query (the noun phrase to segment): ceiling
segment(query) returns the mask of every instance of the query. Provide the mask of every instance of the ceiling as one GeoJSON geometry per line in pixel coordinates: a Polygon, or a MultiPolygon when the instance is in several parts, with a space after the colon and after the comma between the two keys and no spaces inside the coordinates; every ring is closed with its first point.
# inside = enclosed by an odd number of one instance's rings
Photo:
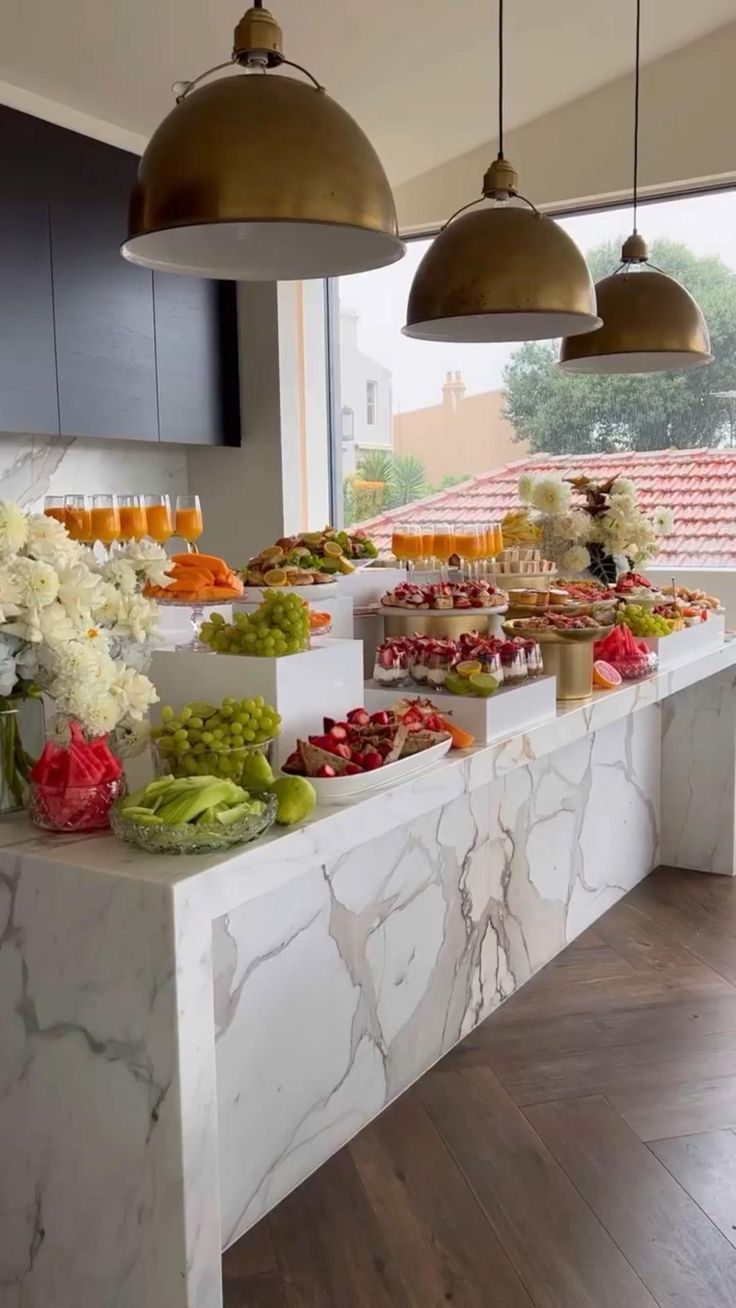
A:
{"type": "MultiPolygon", "coordinates": [[[[493,138],[496,131],[495,0],[272,0],[272,7],[284,30],[286,54],[310,68],[333,96],[354,114],[373,140],[394,183],[401,182],[493,138]]],[[[148,136],[171,105],[170,83],[193,75],[229,56],[233,25],[242,12],[236,0],[12,0],[3,0],[0,79],[121,128],[148,136]]],[[[507,5],[507,121],[516,127],[630,70],[632,58],[634,0],[512,0],[507,5]]],[[[646,63],[734,20],[734,0],[644,0],[641,51],[646,63]]]]}

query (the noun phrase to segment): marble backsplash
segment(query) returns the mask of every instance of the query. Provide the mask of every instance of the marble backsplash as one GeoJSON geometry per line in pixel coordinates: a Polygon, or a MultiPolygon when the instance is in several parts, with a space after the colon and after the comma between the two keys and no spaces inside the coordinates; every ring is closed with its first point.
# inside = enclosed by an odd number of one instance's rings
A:
{"type": "Polygon", "coordinates": [[[46,494],[87,493],[168,493],[174,496],[188,491],[187,451],[183,447],[142,442],[95,441],[69,437],[51,438],[32,436],[3,435],[0,441],[0,498],[15,500],[25,507],[36,505],[46,494]]]}

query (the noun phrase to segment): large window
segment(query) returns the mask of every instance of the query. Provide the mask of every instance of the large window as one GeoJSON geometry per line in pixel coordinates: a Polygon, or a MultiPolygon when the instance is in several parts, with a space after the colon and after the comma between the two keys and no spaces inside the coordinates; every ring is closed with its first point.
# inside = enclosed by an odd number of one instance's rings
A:
{"type": "MultiPolygon", "coordinates": [[[[557,343],[457,345],[413,341],[401,335],[410,283],[429,241],[411,241],[406,258],[385,270],[339,279],[341,405],[365,417],[365,429],[356,421],[354,442],[342,441],[345,521],[364,522],[409,505],[430,515],[452,516],[455,506],[474,504],[478,513],[498,512],[513,495],[517,472],[507,465],[532,458],[568,456],[582,471],[611,466],[647,485],[659,482],[661,503],[671,503],[679,519],[678,561],[736,567],[736,191],[721,191],[649,203],[641,209],[640,228],[648,238],[653,264],[678,277],[698,299],[709,325],[714,363],[691,372],[643,377],[567,376],[556,367],[557,343]]],[[[560,219],[586,255],[595,280],[618,266],[620,245],[632,226],[629,206],[560,219]]]]}

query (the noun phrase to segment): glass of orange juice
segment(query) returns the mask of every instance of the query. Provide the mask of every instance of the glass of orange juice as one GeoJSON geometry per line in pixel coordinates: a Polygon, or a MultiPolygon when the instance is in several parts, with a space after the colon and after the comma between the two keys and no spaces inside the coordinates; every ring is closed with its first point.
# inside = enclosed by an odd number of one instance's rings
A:
{"type": "Polygon", "coordinates": [[[63,525],[66,525],[65,496],[47,495],[44,498],[43,513],[59,522],[63,525]]]}
{"type": "Polygon", "coordinates": [[[90,538],[93,542],[98,541],[109,548],[120,536],[120,516],[116,495],[95,495],[91,498],[90,521],[90,538]]]}
{"type": "Polygon", "coordinates": [[[194,495],[178,495],[176,501],[175,534],[185,540],[189,551],[196,550],[195,541],[203,534],[203,517],[199,495],[194,495]]]}
{"type": "Polygon", "coordinates": [[[119,499],[120,527],[122,540],[140,540],[146,535],[147,529],[146,511],[143,505],[142,496],[135,494],[121,495],[119,499]]]}
{"type": "Polygon", "coordinates": [[[160,545],[164,545],[174,533],[174,529],[169,494],[161,495],[149,495],[144,497],[147,526],[147,534],[160,545]]]}
{"type": "Polygon", "coordinates": [[[72,540],[84,543],[91,543],[91,514],[87,496],[83,494],[75,495],[65,496],[65,523],[68,533],[72,540]]]}

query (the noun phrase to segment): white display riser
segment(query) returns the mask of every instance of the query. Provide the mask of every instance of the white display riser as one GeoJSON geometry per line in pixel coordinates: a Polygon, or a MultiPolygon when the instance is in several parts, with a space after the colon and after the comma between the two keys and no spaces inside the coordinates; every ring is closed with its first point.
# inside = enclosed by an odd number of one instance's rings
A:
{"type": "Polygon", "coordinates": [[[282,720],[281,732],[274,750],[274,762],[279,766],[293,749],[296,737],[322,731],[322,716],[342,717],[352,708],[363,704],[364,689],[361,645],[358,641],[321,638],[306,652],[277,658],[231,655],[183,650],[162,650],[154,652],[150,674],[160,697],[160,703],[151,713],[155,721],[162,704],[169,704],[176,709],[195,699],[220,705],[224,697],[251,697],[259,694],[280,713],[282,720]]]}
{"type": "Polygon", "coordinates": [[[649,648],[658,655],[660,668],[667,668],[721,647],[725,638],[725,614],[715,614],[705,621],[663,637],[647,637],[646,642],[649,648]]]}
{"type": "MultiPolygon", "coordinates": [[[[319,612],[328,612],[332,618],[332,628],[330,634],[334,639],[353,639],[353,610],[354,604],[351,596],[341,595],[326,599],[316,599],[310,602],[310,607],[319,612]]],[[[233,613],[240,611],[252,613],[260,606],[259,602],[238,601],[232,605],[233,613]]]]}
{"type": "Polygon", "coordinates": [[[340,577],[339,584],[340,594],[352,597],[356,607],[378,602],[385,592],[394,588],[399,584],[407,580],[407,572],[404,567],[370,567],[358,568],[355,572],[340,577]]]}
{"type": "Polygon", "coordinates": [[[493,695],[487,698],[455,695],[428,687],[411,685],[392,689],[378,686],[372,680],[365,683],[365,707],[372,712],[389,707],[399,699],[418,696],[430,698],[442,714],[450,715],[454,723],[474,736],[478,744],[489,743],[506,738],[556,716],[556,682],[554,677],[543,676],[529,679],[514,685],[503,686],[493,695]]]}

